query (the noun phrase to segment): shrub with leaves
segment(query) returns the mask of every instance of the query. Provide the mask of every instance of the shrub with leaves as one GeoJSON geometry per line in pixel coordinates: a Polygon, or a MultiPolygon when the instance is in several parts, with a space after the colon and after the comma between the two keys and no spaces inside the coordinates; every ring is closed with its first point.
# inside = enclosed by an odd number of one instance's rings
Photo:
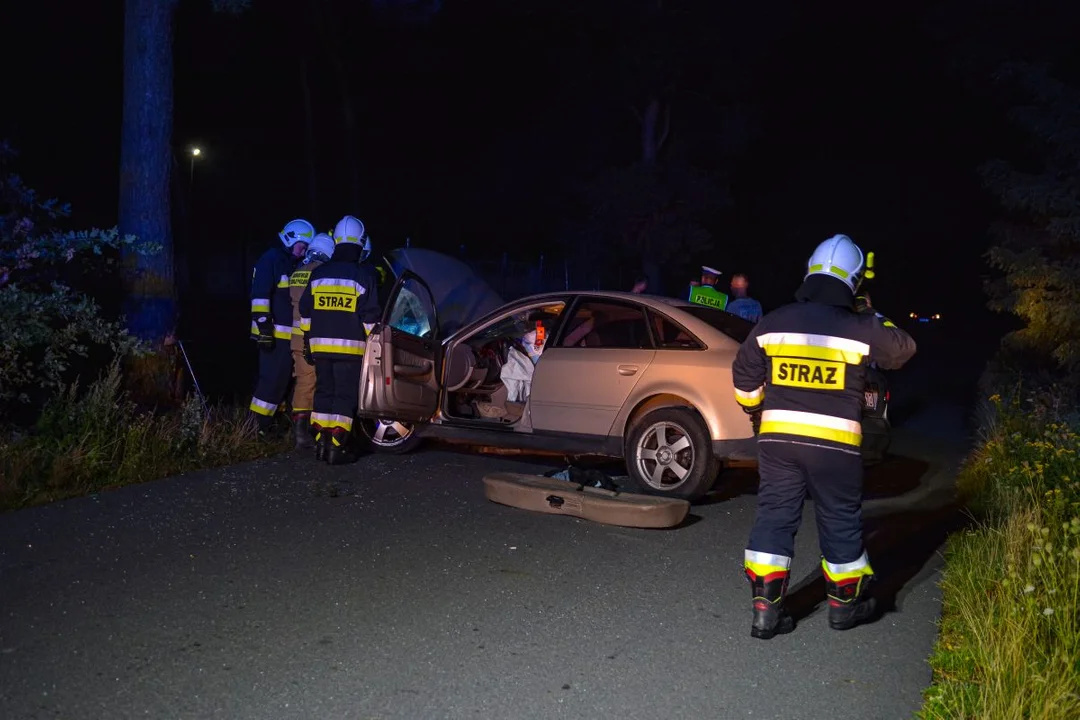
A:
{"type": "Polygon", "coordinates": [[[6,318],[0,326],[0,401],[29,401],[31,388],[53,393],[63,385],[76,357],[86,357],[91,346],[101,346],[120,356],[139,351],[138,343],[128,333],[120,319],[107,318],[98,302],[72,285],[71,278],[89,267],[101,274],[120,271],[118,250],[127,245],[140,253],[156,253],[157,247],[130,236],[121,237],[115,229],[67,230],[61,225],[70,215],[70,207],[52,199],[42,200],[9,168],[16,155],[10,146],[0,143],[0,317],[6,318]]]}
{"type": "Polygon", "coordinates": [[[931,662],[935,673],[921,716],[925,718],[1041,718],[1066,720],[1080,716],[1080,549],[1080,424],[1072,413],[1034,396],[1005,402],[993,396],[994,419],[958,481],[959,488],[979,516],[979,525],[949,539],[942,585],[944,598],[940,637],[931,662]]]}
{"type": "Polygon", "coordinates": [[[1080,216],[1080,188],[1074,173],[1080,158],[1080,88],[1055,78],[1051,65],[1029,62],[1011,62],[996,67],[993,87],[1011,100],[1010,120],[1025,134],[1030,154],[1026,168],[999,158],[982,166],[984,181],[1011,216],[995,227],[996,243],[988,253],[988,262],[1002,274],[988,285],[991,309],[1016,314],[1026,326],[1006,337],[1006,343],[1021,352],[1033,352],[1053,359],[1068,374],[1080,368],[1080,216]]]}

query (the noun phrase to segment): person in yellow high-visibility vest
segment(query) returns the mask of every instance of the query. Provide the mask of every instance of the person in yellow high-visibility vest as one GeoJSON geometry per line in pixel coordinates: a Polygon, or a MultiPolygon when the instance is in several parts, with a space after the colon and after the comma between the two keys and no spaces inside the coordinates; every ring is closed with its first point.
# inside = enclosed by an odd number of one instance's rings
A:
{"type": "Polygon", "coordinates": [[[688,301],[694,303],[725,310],[728,302],[728,296],[720,291],[715,287],[722,272],[709,266],[702,266],[702,273],[700,282],[691,280],[687,297],[688,301]]]}

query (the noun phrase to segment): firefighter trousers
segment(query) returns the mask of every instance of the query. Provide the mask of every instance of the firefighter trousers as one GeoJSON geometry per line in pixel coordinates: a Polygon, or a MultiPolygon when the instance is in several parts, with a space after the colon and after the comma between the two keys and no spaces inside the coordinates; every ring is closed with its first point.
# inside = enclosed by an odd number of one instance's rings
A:
{"type": "Polygon", "coordinates": [[[292,360],[291,351],[288,341],[277,339],[271,351],[259,351],[259,360],[258,379],[249,409],[258,416],[260,426],[264,428],[269,425],[280,404],[285,398],[292,375],[292,360]]]}
{"type": "Polygon", "coordinates": [[[295,381],[292,397],[292,413],[312,413],[314,406],[314,396],[316,385],[316,368],[305,360],[303,350],[293,348],[292,352],[293,374],[295,381]]]}
{"type": "Polygon", "coordinates": [[[338,360],[315,358],[316,384],[314,398],[314,411],[311,418],[312,425],[317,427],[317,432],[340,428],[346,432],[351,432],[358,401],[360,379],[362,368],[362,359],[350,360],[338,360]]]}
{"type": "Polygon", "coordinates": [[[794,556],[795,536],[801,523],[804,500],[808,494],[813,499],[821,553],[829,564],[840,565],[855,562],[863,556],[862,521],[863,463],[860,450],[832,449],[818,445],[759,439],[759,486],[756,515],[747,550],[790,558],[794,556]]]}

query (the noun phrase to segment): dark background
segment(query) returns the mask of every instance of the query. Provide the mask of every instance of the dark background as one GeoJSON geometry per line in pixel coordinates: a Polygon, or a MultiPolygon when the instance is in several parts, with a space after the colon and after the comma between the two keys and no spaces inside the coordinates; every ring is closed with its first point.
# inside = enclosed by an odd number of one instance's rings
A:
{"type": "MultiPolygon", "coordinates": [[[[1014,140],[1002,111],[972,93],[949,70],[954,48],[938,36],[943,22],[955,34],[988,32],[981,3],[955,3],[944,20],[934,20],[933,2],[881,7],[855,3],[773,3],[752,12],[740,4],[667,2],[665,26],[624,9],[635,3],[450,0],[427,22],[409,22],[360,2],[293,2],[258,0],[239,18],[214,12],[206,0],[181,1],[175,40],[174,221],[183,334],[204,368],[228,360],[248,373],[255,352],[247,341],[247,285],[253,263],[288,219],[304,216],[325,232],[346,212],[363,218],[379,250],[414,244],[464,255],[490,275],[505,261],[515,266],[572,267],[573,282],[628,290],[642,259],[606,241],[605,255],[590,252],[582,189],[641,160],[639,114],[654,94],[671,104],[671,133],[659,160],[676,174],[690,167],[710,176],[716,205],[700,217],[713,244],[664,264],[664,293],[679,294],[702,262],[750,275],[751,291],[768,309],[790,300],[814,244],[841,231],[878,256],[879,276],[871,290],[879,310],[900,320],[910,312],[942,313],[950,337],[986,355],[1004,331],[1004,320],[984,311],[983,281],[987,228],[1000,212],[981,188],[976,169],[985,159],[1010,153],[1014,140]],[[343,97],[352,106],[354,135],[344,133],[343,97]],[[191,181],[189,146],[202,148],[191,181]],[[313,124],[305,124],[305,77],[313,124]]],[[[34,188],[72,203],[77,227],[116,224],[121,105],[123,2],[71,3],[43,0],[4,8],[5,107],[0,132],[21,150],[20,170],[34,188]]],[[[1045,33],[1034,11],[991,23],[989,33],[1045,33]]]]}

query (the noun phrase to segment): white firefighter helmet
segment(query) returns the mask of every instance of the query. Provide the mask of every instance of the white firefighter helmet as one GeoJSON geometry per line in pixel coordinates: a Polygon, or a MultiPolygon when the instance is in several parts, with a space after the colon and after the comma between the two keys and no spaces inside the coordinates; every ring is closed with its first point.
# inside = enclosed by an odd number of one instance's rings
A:
{"type": "Polygon", "coordinates": [[[819,244],[808,260],[806,277],[817,274],[829,275],[842,281],[854,292],[858,289],[865,271],[865,258],[860,248],[846,235],[838,234],[819,244]]]}
{"type": "Polygon", "coordinates": [[[363,222],[351,215],[347,215],[338,222],[334,230],[333,237],[336,244],[347,243],[360,245],[362,249],[360,259],[361,263],[371,254],[371,240],[367,234],[363,222]]]}
{"type": "Polygon", "coordinates": [[[335,244],[331,236],[326,233],[318,233],[312,240],[307,250],[306,261],[318,260],[325,261],[330,259],[334,252],[335,244]]]}
{"type": "Polygon", "coordinates": [[[287,248],[291,248],[298,242],[310,243],[315,233],[314,227],[308,221],[301,219],[296,219],[289,222],[279,233],[279,237],[287,248]]]}
{"type": "Polygon", "coordinates": [[[333,238],[336,244],[349,243],[359,245],[363,243],[363,239],[365,232],[365,227],[362,221],[352,215],[347,215],[340,220],[335,227],[333,234],[333,238]]]}

